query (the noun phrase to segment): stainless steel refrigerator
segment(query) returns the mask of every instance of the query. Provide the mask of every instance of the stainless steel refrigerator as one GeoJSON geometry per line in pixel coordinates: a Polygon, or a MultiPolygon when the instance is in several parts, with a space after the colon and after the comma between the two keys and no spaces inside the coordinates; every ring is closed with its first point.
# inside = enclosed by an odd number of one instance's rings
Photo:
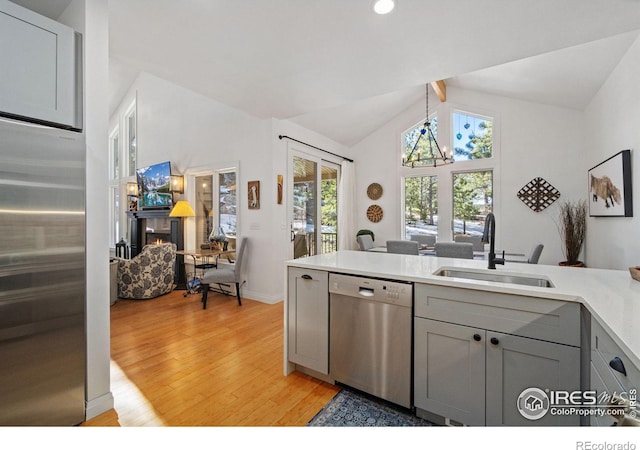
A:
{"type": "Polygon", "coordinates": [[[85,312],[85,137],[81,133],[0,119],[0,425],[74,425],[83,421],[85,416],[85,379],[86,373],[85,312]]]}

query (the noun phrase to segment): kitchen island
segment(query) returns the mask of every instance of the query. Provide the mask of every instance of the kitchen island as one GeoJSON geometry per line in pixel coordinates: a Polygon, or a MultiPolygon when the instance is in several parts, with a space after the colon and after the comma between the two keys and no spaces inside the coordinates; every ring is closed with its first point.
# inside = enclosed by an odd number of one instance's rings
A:
{"type": "MultiPolygon", "coordinates": [[[[288,294],[285,300],[285,372],[310,369],[309,373],[327,381],[332,381],[328,355],[329,311],[329,278],[309,290],[315,297],[308,303],[313,309],[312,320],[298,324],[294,323],[301,315],[290,298],[295,288],[289,271],[314,271],[319,274],[339,274],[415,283],[414,310],[419,316],[423,310],[427,315],[415,318],[415,323],[425,323],[431,332],[434,326],[446,325],[448,329],[462,325],[464,330],[473,325],[472,336],[479,341],[498,342],[494,332],[501,332],[500,339],[516,334],[532,343],[549,341],[562,350],[573,348],[571,356],[557,356],[559,370],[567,372],[566,366],[577,372],[580,379],[576,389],[584,390],[595,389],[619,392],[623,389],[635,389],[640,372],[640,330],[635,326],[640,314],[640,283],[632,280],[627,271],[621,271],[510,263],[489,272],[484,261],[351,251],[341,251],[286,262],[288,294]],[[321,365],[317,366],[314,361],[301,363],[293,354],[292,343],[301,341],[292,340],[291,332],[306,332],[311,329],[310,341],[324,348],[317,354],[321,365]],[[553,287],[536,286],[441,275],[455,274],[455,270],[472,273],[509,276],[516,280],[535,278],[548,281],[553,287]],[[617,358],[625,362],[624,375],[611,364],[617,358]],[[437,297],[438,305],[446,305],[439,312],[428,305],[437,297]],[[529,323],[516,332],[514,325],[517,321],[529,323]],[[510,315],[506,322],[489,316],[503,317],[506,311],[510,315]],[[456,302],[440,301],[450,293],[456,302]],[[610,359],[609,367],[597,358],[610,359]],[[483,310],[466,311],[469,305],[483,310]],[[579,362],[575,362],[575,351],[580,353],[579,362]],[[437,292],[431,301],[428,292],[437,292]]],[[[415,363],[414,382],[417,401],[420,370],[415,363]]],[[[568,386],[576,386],[575,377],[568,386]]],[[[487,425],[491,415],[487,413],[487,425]]],[[[600,424],[592,419],[591,424],[600,424]]]]}

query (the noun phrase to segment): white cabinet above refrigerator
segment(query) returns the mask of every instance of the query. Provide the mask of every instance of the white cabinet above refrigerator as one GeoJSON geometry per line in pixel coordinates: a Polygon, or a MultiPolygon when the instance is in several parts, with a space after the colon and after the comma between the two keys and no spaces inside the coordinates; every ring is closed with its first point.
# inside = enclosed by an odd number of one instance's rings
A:
{"type": "Polygon", "coordinates": [[[79,52],[80,36],[71,28],[6,0],[0,0],[0,115],[7,117],[42,123],[64,128],[75,129],[82,129],[80,59],[79,52]]]}

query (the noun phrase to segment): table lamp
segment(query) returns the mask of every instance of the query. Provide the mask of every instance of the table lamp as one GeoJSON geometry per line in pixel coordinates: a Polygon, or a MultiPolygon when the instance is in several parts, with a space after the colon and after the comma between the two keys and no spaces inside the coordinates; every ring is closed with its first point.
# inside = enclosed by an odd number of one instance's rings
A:
{"type": "Polygon", "coordinates": [[[179,200],[174,206],[169,215],[171,217],[195,217],[195,213],[189,202],[186,200],[179,200]]]}

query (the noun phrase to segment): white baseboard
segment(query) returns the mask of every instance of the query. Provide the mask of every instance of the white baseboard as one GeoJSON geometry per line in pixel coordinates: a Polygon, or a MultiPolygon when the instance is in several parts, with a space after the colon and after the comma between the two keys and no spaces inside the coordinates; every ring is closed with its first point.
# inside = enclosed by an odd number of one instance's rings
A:
{"type": "Polygon", "coordinates": [[[85,416],[85,420],[89,420],[97,416],[114,408],[114,398],[112,392],[107,393],[97,398],[87,401],[86,405],[85,416]]]}
{"type": "Polygon", "coordinates": [[[252,291],[241,287],[241,294],[243,298],[245,298],[258,301],[269,304],[275,304],[283,300],[283,296],[267,296],[262,293],[257,291],[252,291]]]}

